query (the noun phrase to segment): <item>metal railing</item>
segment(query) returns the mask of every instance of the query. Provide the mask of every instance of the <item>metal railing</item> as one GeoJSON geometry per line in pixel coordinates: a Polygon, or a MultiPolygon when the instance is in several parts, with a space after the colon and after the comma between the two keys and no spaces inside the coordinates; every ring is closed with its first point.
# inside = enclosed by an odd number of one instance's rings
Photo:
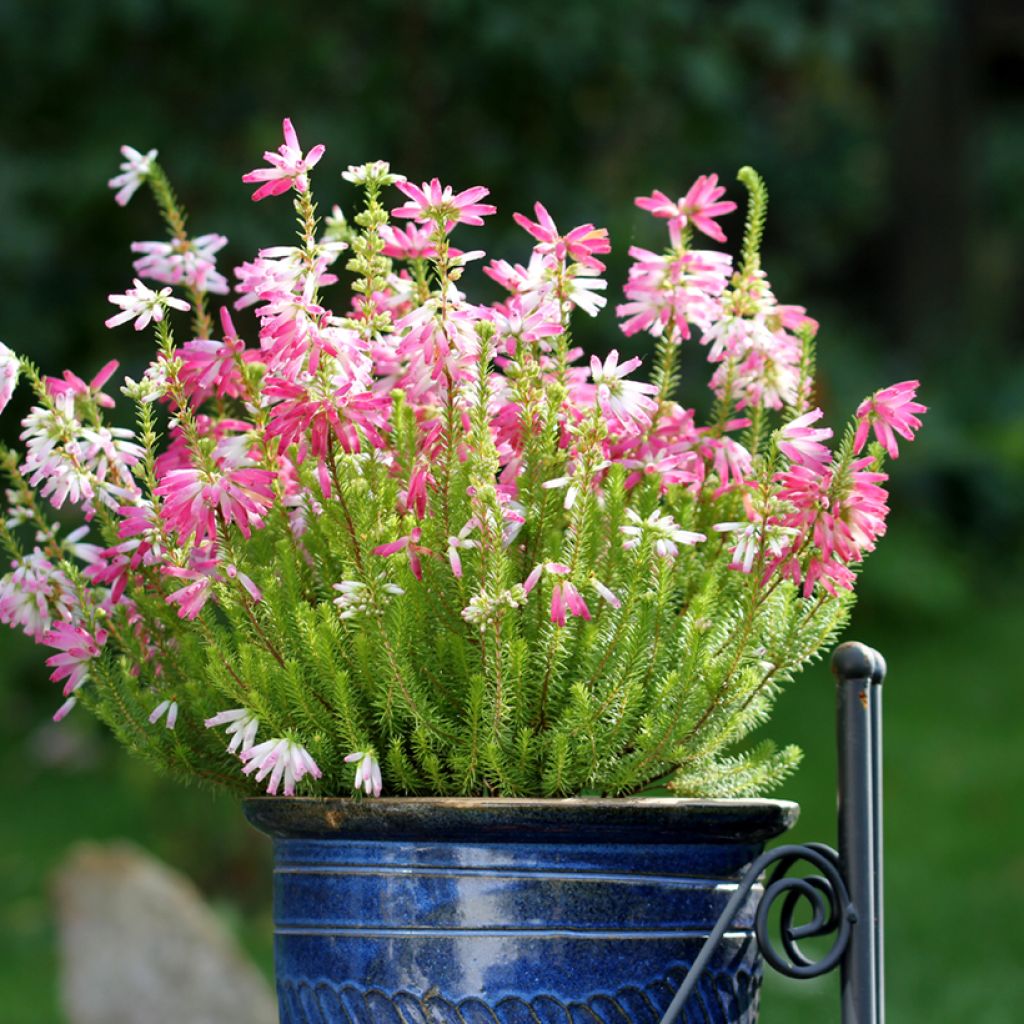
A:
{"type": "Polygon", "coordinates": [[[884,1024],[881,693],[886,667],[881,654],[860,643],[846,643],[837,648],[831,661],[837,684],[838,799],[838,851],[824,844],[783,845],[764,852],[749,868],[666,1011],[660,1024],[674,1024],[712,955],[753,887],[773,864],[755,915],[755,936],[768,965],[792,978],[818,977],[839,967],[843,1024],[884,1024]],[[800,948],[801,941],[828,934],[834,936],[827,952],[813,959],[800,948]],[[781,950],[773,944],[769,920],[771,909],[781,899],[779,924],[781,950]],[[801,926],[794,923],[794,913],[805,900],[812,918],[801,926]],[[807,877],[789,876],[790,869],[803,862],[819,872],[807,877]]]}

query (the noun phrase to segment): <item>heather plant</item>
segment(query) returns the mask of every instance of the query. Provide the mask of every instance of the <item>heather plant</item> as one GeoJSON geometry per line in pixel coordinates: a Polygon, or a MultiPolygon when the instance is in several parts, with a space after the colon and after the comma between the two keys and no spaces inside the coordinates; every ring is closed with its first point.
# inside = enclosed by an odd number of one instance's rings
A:
{"type": "Polygon", "coordinates": [[[737,257],[700,241],[727,242],[719,220],[736,210],[715,175],[701,176],[678,201],[658,191],[635,202],[668,229],[661,252],[636,247],[618,314],[623,332],[656,339],[649,383],[632,378],[641,360],[610,355],[581,365],[574,334],[580,313],[594,317],[605,306],[607,231],[586,223],[563,234],[542,204],[514,218],[535,243],[526,265],[493,259],[482,271],[509,292],[503,301],[477,305],[463,290],[463,277],[485,253],[456,249],[451,238],[496,213],[483,186],[458,192],[436,180],[416,186],[377,161],[342,174],[362,197],[351,223],[338,206],[321,219],[309,181],[325,147],[304,151],[286,119],[283,144],[242,180],[258,185],[252,199],[292,196],[298,244],[270,247],[234,269],[234,290],[215,265],[224,235],[195,236],[155,154],[126,147],[114,197],[122,206],[147,185],[168,228],[168,240],[134,243],[136,278],[106,324],[153,330],[157,354],[142,377],[120,387],[135,420],[130,428],[111,420],[113,362],[88,381],[69,371],[54,379],[0,344],[0,411],[23,379],[37,402],[22,422],[23,453],[0,451],[9,483],[2,539],[12,561],[0,584],[0,619],[51,649],[52,680],[64,686],[58,721],[80,703],[95,712],[130,749],[164,771],[246,792],[540,796],[640,794],[663,787],[683,796],[752,795],[774,787],[798,764],[799,750],[750,740],[783,686],[835,639],[849,617],[857,568],[886,530],[885,462],[920,425],[915,380],[880,390],[863,402],[833,448],[814,395],[816,323],[801,306],[779,304],[760,264],[768,193],[753,169],[739,171],[749,204],[737,257]],[[674,399],[684,364],[708,361],[714,406],[705,425],[674,399]]]}

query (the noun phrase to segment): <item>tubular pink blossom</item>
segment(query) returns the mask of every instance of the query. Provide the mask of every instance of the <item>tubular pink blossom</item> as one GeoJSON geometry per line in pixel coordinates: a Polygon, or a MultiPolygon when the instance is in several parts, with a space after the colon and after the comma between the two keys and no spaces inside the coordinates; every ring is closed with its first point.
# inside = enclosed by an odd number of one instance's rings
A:
{"type": "Polygon", "coordinates": [[[17,385],[19,376],[20,364],[18,358],[12,350],[0,341],[0,413],[4,410],[8,404],[17,385]]]}
{"type": "Polygon", "coordinates": [[[910,442],[921,425],[921,421],[916,414],[927,412],[927,407],[915,401],[919,381],[908,380],[880,390],[860,404],[856,412],[857,427],[854,444],[854,454],[859,454],[866,445],[869,430],[873,430],[876,438],[892,459],[898,458],[897,434],[910,442]]]}
{"type": "Polygon", "coordinates": [[[325,151],[325,145],[317,144],[304,157],[291,120],[286,118],[282,122],[284,141],[276,152],[264,151],[264,160],[271,166],[264,168],[258,168],[244,175],[241,180],[246,183],[264,182],[253,192],[252,199],[258,201],[268,196],[283,194],[292,188],[301,193],[309,190],[307,172],[318,163],[325,151]]]}
{"type": "Polygon", "coordinates": [[[833,437],[831,428],[815,428],[810,425],[824,416],[822,410],[816,408],[787,422],[779,432],[779,450],[793,462],[799,464],[814,464],[825,467],[831,460],[831,452],[820,442],[833,437]]]}
{"type": "Polygon", "coordinates": [[[41,642],[61,652],[46,659],[46,665],[54,669],[50,679],[55,682],[66,680],[63,691],[66,698],[80,688],[87,679],[89,665],[99,654],[107,638],[107,631],[100,629],[93,634],[82,627],[62,620],[41,638],[41,642]]]}
{"type": "Polygon", "coordinates": [[[421,186],[405,181],[395,182],[396,187],[407,197],[407,203],[391,212],[396,217],[411,218],[422,224],[443,223],[446,232],[450,232],[458,222],[477,227],[483,224],[483,217],[497,213],[497,207],[478,202],[489,194],[489,190],[481,186],[472,187],[456,194],[451,186],[442,186],[439,179],[435,178],[421,186]]]}

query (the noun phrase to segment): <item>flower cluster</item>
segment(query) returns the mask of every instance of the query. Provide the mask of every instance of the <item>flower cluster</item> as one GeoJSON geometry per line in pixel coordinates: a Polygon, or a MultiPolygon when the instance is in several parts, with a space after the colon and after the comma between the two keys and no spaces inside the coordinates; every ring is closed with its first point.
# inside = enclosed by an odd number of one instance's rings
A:
{"type": "MultiPolygon", "coordinates": [[[[760,264],[765,185],[748,167],[740,175],[751,204],[738,256],[697,244],[728,242],[721,221],[737,208],[715,175],[702,175],[678,201],[657,190],[635,202],[668,232],[661,250],[635,247],[618,314],[625,337],[649,333],[657,345],[649,380],[639,379],[641,357],[583,357],[572,341],[577,310],[594,317],[606,304],[608,232],[589,223],[562,230],[544,204],[514,218],[533,246],[523,263],[491,259],[481,269],[508,294],[489,305],[469,300],[463,282],[481,253],[451,244],[497,212],[485,188],[409,182],[378,160],[342,174],[364,197],[351,223],[338,207],[321,222],[309,181],[326,148],[303,149],[288,119],[282,144],[245,176],[255,199],[290,196],[300,226],[296,244],[267,248],[235,267],[234,301],[210,308],[232,288],[215,263],[228,238],[214,233],[191,237],[155,154],[123,147],[124,164],[110,183],[122,205],[148,183],[169,228],[169,240],[134,243],[136,277],[106,324],[153,330],[158,350],[141,381],[124,382],[136,426],[114,425],[113,362],[87,382],[71,372],[48,378],[0,343],[0,412],[21,380],[36,394],[22,425],[23,452],[0,451],[10,486],[2,537],[12,563],[0,580],[0,620],[54,651],[46,661],[64,692],[58,720],[82,700],[166,768],[268,793],[307,791],[502,793],[636,792],[664,777],[688,793],[725,777],[717,753],[756,724],[776,689],[842,625],[857,566],[884,533],[889,509],[883,460],[921,427],[916,380],[881,389],[862,403],[836,447],[814,400],[814,322],[800,306],[779,303],[760,264]],[[682,351],[708,361],[715,408],[707,425],[673,397],[682,351]],[[54,511],[75,507],[87,524],[65,534],[54,511]],[[340,287],[343,252],[352,295],[340,287]]],[[[750,790],[782,777],[794,758],[784,751],[735,772],[750,790]]]]}

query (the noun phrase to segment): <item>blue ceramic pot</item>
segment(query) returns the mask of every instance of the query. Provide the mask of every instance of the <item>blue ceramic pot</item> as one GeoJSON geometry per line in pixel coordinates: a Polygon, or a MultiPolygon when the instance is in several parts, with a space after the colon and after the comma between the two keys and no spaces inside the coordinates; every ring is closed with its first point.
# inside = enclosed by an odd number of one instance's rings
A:
{"type": "MultiPolygon", "coordinates": [[[[333,800],[264,798],[245,801],[245,814],[256,827],[274,837],[277,986],[282,1024],[598,1024],[657,1023],[742,874],[768,841],[796,821],[797,805],[778,801],[425,799],[333,800]]],[[[751,928],[759,890],[755,890],[721,945],[686,1010],[686,1022],[755,1022],[762,968],[751,928]]]]}

